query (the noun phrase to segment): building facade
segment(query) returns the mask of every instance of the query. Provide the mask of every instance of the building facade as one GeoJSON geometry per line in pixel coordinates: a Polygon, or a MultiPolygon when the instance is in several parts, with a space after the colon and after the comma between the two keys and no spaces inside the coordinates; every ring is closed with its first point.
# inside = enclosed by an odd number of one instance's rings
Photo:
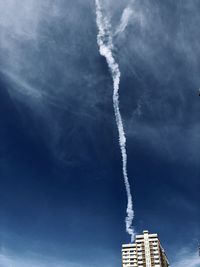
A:
{"type": "Polygon", "coordinates": [[[169,267],[169,263],[166,255],[164,250],[161,245],[157,234],[151,234],[150,235],[148,231],[143,231],[143,235],[136,235],[136,238],[134,243],[127,244],[123,244],[122,247],[122,266],[125,267],[169,267]]]}

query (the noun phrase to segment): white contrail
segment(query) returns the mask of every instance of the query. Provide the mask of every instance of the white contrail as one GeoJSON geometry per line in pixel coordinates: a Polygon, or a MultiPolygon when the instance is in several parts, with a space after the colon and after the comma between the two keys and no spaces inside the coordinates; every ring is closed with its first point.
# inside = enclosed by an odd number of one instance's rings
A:
{"type": "Polygon", "coordinates": [[[103,16],[102,8],[99,0],[95,0],[96,2],[96,21],[98,29],[98,33],[97,40],[100,54],[105,57],[112,76],[113,82],[113,103],[116,121],[117,126],[119,135],[119,142],[121,150],[123,167],[123,173],[124,181],[126,189],[128,203],[127,204],[127,215],[125,220],[126,224],[126,230],[129,235],[131,235],[131,241],[135,240],[134,239],[134,231],[132,225],[132,223],[134,216],[133,206],[131,193],[130,186],[127,173],[127,162],[126,143],[126,139],[122,119],[120,112],[119,105],[119,95],[120,73],[119,66],[115,59],[113,55],[113,44],[112,35],[109,22],[105,16],[103,16]]]}

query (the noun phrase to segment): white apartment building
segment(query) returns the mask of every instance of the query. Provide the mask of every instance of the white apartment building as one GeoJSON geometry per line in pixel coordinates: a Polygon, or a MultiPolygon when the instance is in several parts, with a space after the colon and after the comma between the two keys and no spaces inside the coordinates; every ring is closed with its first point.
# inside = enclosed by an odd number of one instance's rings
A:
{"type": "Polygon", "coordinates": [[[150,235],[148,231],[143,231],[143,235],[136,235],[136,238],[134,243],[127,244],[123,244],[122,247],[122,266],[125,267],[169,267],[169,263],[166,255],[164,250],[161,245],[157,234],[151,234],[150,235]]]}

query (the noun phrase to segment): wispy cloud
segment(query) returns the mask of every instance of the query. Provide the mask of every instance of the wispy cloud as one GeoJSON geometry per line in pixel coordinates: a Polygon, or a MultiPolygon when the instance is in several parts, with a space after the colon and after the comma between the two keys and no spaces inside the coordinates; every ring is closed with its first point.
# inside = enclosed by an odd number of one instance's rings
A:
{"type": "Polygon", "coordinates": [[[144,15],[141,11],[137,9],[137,5],[135,5],[135,1],[133,1],[126,7],[125,7],[122,13],[120,21],[116,28],[114,35],[117,35],[124,32],[128,26],[129,25],[139,24],[142,28],[144,26],[145,20],[144,15]]]}
{"type": "Polygon", "coordinates": [[[155,125],[147,123],[142,123],[133,119],[129,125],[127,135],[128,133],[129,138],[143,140],[148,147],[154,150],[154,152],[173,161],[187,162],[187,164],[198,164],[200,154],[199,149],[199,144],[200,138],[198,134],[200,129],[198,124],[191,125],[185,128],[177,123],[177,125],[166,122],[165,121],[165,125],[163,125],[158,123],[155,125]],[[187,160],[185,157],[186,153],[188,155],[187,160]]]}
{"type": "MultiPolygon", "coordinates": [[[[38,102],[42,97],[43,93],[39,90],[38,90],[30,85],[31,84],[26,83],[23,79],[16,75],[12,72],[4,70],[1,71],[1,73],[6,76],[5,77],[9,79],[9,80],[13,85],[16,90],[15,89],[15,93],[20,93],[20,96],[24,96],[34,98],[36,98],[38,102]]],[[[10,89],[11,91],[11,86],[10,89]]]]}
{"type": "Polygon", "coordinates": [[[99,267],[103,265],[103,266],[108,267],[113,267],[117,265],[116,260],[113,255],[109,255],[105,260],[100,261],[96,259],[92,260],[91,264],[75,257],[74,261],[65,259],[63,260],[59,260],[58,258],[51,256],[46,256],[41,254],[30,252],[26,252],[19,254],[1,247],[0,252],[0,266],[3,267],[47,267],[45,266],[52,267],[69,267],[67,266],[74,267],[99,267]]]}
{"type": "Polygon", "coordinates": [[[197,252],[193,252],[187,248],[185,248],[180,252],[178,253],[177,258],[173,263],[172,266],[175,267],[199,267],[200,265],[200,257],[199,257],[197,252]]]}
{"type": "Polygon", "coordinates": [[[126,7],[123,12],[122,15],[120,22],[120,23],[117,28],[115,34],[117,34],[123,32],[126,28],[133,13],[133,11],[130,7],[126,7]]]}
{"type": "Polygon", "coordinates": [[[28,267],[26,266],[33,267],[43,267],[47,266],[52,267],[62,267],[67,266],[76,267],[80,267],[81,265],[73,263],[74,262],[60,262],[60,261],[53,258],[47,257],[41,257],[41,255],[21,255],[23,256],[16,255],[12,253],[9,253],[5,251],[1,251],[0,254],[0,266],[3,267],[28,267]]]}

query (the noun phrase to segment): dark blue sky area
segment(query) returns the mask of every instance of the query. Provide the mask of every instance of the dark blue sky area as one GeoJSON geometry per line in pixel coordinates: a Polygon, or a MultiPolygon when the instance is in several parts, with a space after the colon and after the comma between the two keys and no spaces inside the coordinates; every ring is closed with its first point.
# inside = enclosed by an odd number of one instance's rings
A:
{"type": "MultiPolygon", "coordinates": [[[[0,267],[45,267],[85,267],[112,267],[121,266],[121,244],[131,241],[125,230],[126,195],[123,181],[120,150],[112,103],[112,81],[105,59],[100,56],[96,40],[97,32],[95,13],[95,1],[49,1],[29,0],[17,1],[11,0],[6,3],[0,3],[0,175],[0,267]]],[[[127,138],[128,171],[134,203],[135,217],[133,224],[137,234],[145,229],[158,233],[173,267],[197,267],[199,263],[196,252],[197,248],[197,240],[200,236],[199,222],[200,184],[200,126],[199,122],[200,102],[198,91],[200,84],[200,5],[198,1],[168,1],[164,3],[157,1],[106,1],[102,0],[105,15],[111,20],[113,34],[117,28],[122,30],[114,36],[114,53],[121,70],[120,99],[120,106],[127,138]]]]}

